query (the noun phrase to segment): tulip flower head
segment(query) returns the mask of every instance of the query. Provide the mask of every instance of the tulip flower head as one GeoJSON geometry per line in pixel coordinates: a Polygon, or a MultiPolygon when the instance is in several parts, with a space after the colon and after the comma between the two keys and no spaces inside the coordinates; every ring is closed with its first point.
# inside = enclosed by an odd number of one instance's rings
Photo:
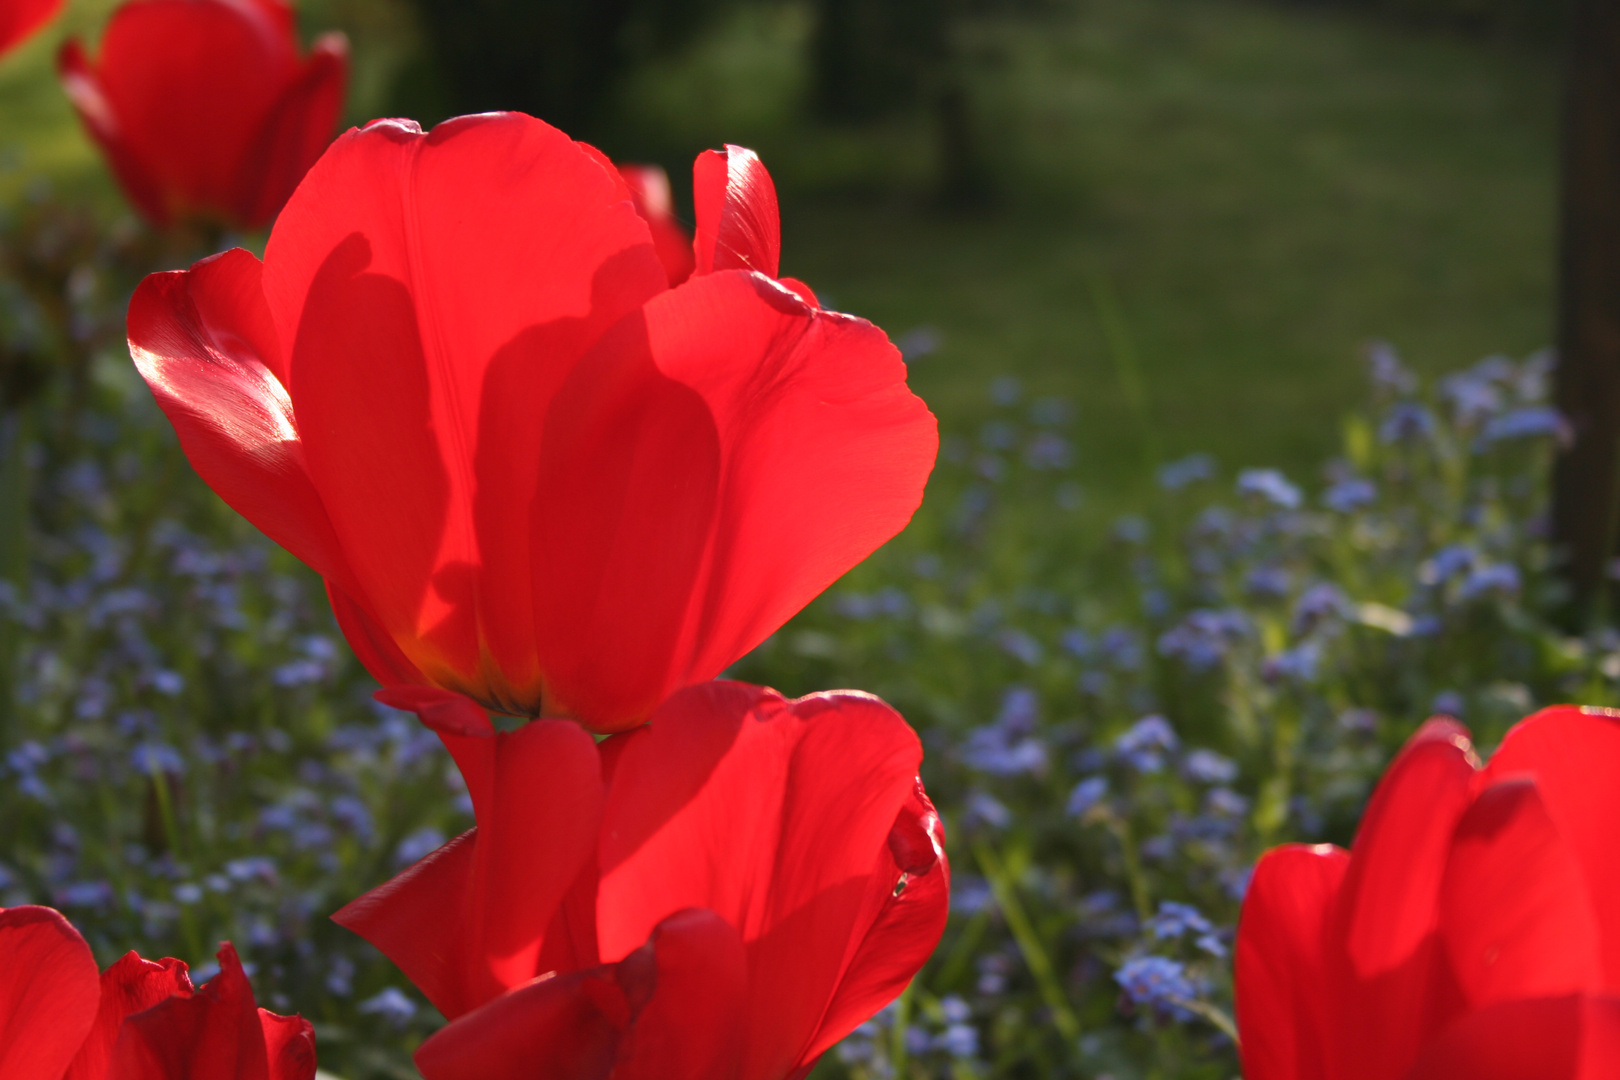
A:
{"type": "Polygon", "coordinates": [[[1599,1080],[1620,1070],[1620,746],[1620,713],[1559,706],[1535,714],[1512,729],[1487,765],[1481,765],[1462,727],[1449,719],[1432,719],[1407,743],[1372,796],[1352,848],[1292,845],[1270,851],[1259,861],[1244,904],[1237,937],[1235,992],[1245,1078],[1254,1080],[1599,1080]]]}
{"type": "Polygon", "coordinates": [[[679,691],[640,729],[597,744],[574,723],[541,720],[501,735],[471,700],[435,689],[384,691],[383,700],[414,709],[440,734],[468,781],[478,825],[333,917],[387,953],[451,1022],[420,1048],[416,1061],[427,1080],[517,1080],[537,1075],[607,1080],[654,1075],[669,1080],[781,1080],[806,1074],[823,1052],[900,993],[936,945],[947,915],[949,877],[939,819],[916,777],[921,744],[899,715],[874,697],[850,691],[794,699],[741,683],[715,682],[679,691]],[[556,1071],[535,1073],[536,1062],[554,1063],[556,1071]]]}
{"type": "Polygon", "coordinates": [[[263,262],[239,249],[145,280],[130,303],[130,350],[200,476],[233,507],[324,577],[341,628],[364,664],[384,686],[440,686],[508,715],[574,717],[602,733],[640,725],[674,689],[713,678],[908,522],[938,450],[935,419],[907,387],[900,353],[870,322],[820,309],[808,289],[776,276],[778,242],[775,194],[757,157],[736,147],[700,157],[693,275],[675,288],[621,175],[604,156],[530,116],[501,112],[448,120],[426,134],[410,121],[380,121],[341,136],[305,178],[272,229],[263,262]]]}
{"type": "Polygon", "coordinates": [[[65,0],[0,0],[0,55],[8,52],[31,36],[59,13],[65,0]]]}
{"type": "Polygon", "coordinates": [[[276,215],[310,166],[331,141],[342,107],[348,71],[347,43],[341,34],[323,35],[306,57],[299,54],[293,10],[285,0],[130,0],[115,11],[101,40],[99,57],[93,62],[76,39],[65,43],[58,57],[58,71],[65,90],[92,139],[100,146],[128,199],[157,227],[192,219],[242,229],[260,229],[276,215]]]}
{"type": "Polygon", "coordinates": [[[91,951],[78,931],[52,908],[26,906],[0,910],[0,1075],[9,1080],[178,1080],[184,1076],[210,1080],[312,1080],[317,1069],[312,1025],[298,1016],[282,1017],[257,1007],[236,952],[227,942],[219,952],[220,973],[200,989],[193,989],[185,963],[177,960],[147,961],[131,951],[99,975],[91,951]]]}

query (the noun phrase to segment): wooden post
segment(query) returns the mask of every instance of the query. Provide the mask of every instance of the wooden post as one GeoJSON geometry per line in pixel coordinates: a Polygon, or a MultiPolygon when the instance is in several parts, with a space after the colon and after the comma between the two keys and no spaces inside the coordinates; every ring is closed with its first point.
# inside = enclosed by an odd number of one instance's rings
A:
{"type": "Polygon", "coordinates": [[[1616,553],[1616,526],[1620,519],[1620,4],[1613,0],[1576,0],[1569,53],[1563,137],[1558,348],[1555,401],[1573,426],[1574,440],[1556,459],[1553,478],[1552,534],[1565,560],[1565,576],[1573,590],[1570,616],[1581,623],[1600,610],[1610,561],[1616,553]]]}

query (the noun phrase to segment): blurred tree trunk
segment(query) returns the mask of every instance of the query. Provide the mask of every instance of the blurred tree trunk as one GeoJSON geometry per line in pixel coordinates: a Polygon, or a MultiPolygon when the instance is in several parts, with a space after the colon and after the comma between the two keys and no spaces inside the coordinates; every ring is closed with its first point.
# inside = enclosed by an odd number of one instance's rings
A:
{"type": "Polygon", "coordinates": [[[1617,517],[1620,513],[1620,4],[1612,0],[1577,0],[1571,31],[1563,137],[1560,282],[1556,403],[1571,423],[1575,439],[1560,453],[1553,472],[1552,538],[1564,553],[1566,577],[1572,589],[1570,616],[1580,621],[1593,615],[1605,587],[1607,566],[1615,553],[1617,517]]]}
{"type": "Polygon", "coordinates": [[[822,117],[843,123],[871,120],[908,106],[925,105],[935,122],[939,196],[950,207],[974,207],[992,196],[992,174],[987,162],[969,88],[967,66],[956,38],[969,7],[958,0],[817,0],[815,29],[810,48],[813,105],[822,117]]]}

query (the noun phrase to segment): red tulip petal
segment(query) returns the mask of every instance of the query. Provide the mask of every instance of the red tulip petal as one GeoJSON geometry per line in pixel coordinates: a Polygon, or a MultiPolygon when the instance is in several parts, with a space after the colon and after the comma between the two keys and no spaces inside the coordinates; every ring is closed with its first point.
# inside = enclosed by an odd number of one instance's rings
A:
{"type": "Polygon", "coordinates": [[[653,165],[623,165],[616,167],[626,183],[636,210],[648,224],[654,246],[665,269],[671,288],[691,276],[694,266],[692,239],[675,218],[668,177],[663,168],[653,165]]]}
{"type": "Polygon", "coordinates": [[[46,907],[22,906],[0,910],[0,1075],[9,1080],[60,1080],[94,1024],[100,990],[96,962],[82,937],[58,912],[46,907]]]}
{"type": "Polygon", "coordinates": [[[1474,1007],[1508,1000],[1597,991],[1602,983],[1599,930],[1578,861],[1549,816],[1532,779],[1518,778],[1492,784],[1474,802],[1457,827],[1441,893],[1440,931],[1453,972],[1469,1004],[1474,1007]]]}
{"type": "Polygon", "coordinates": [[[7,0],[5,4],[0,6],[0,52],[9,51],[57,15],[65,0],[7,0]]]}
{"type": "Polygon", "coordinates": [[[622,164],[615,166],[624,181],[637,211],[645,220],[670,219],[675,215],[668,175],[662,167],[655,165],[622,164]]]}
{"type": "Polygon", "coordinates": [[[1620,994],[1620,859],[1615,858],[1615,837],[1620,834],[1620,784],[1617,780],[1616,763],[1620,761],[1620,719],[1614,711],[1566,706],[1542,710],[1511,729],[1486,768],[1486,778],[1493,781],[1519,774],[1533,775],[1545,808],[1577,859],[1601,927],[1600,953],[1608,992],[1620,994]]]}
{"type": "Polygon", "coordinates": [[[438,731],[463,772],[473,799],[478,827],[338,912],[333,920],[360,934],[390,957],[446,1016],[453,1019],[536,976],[548,929],[595,849],[603,797],[601,768],[593,739],[572,721],[534,721],[514,733],[496,735],[480,709],[462,697],[430,688],[404,688],[378,695],[388,704],[417,709],[424,723],[438,731]]]}
{"type": "Polygon", "coordinates": [[[508,1075],[545,1080],[683,1080],[729,1080],[736,1076],[741,1056],[740,1018],[748,992],[747,961],[737,931],[710,911],[682,911],[661,922],[647,941],[617,964],[589,971],[543,978],[512,991],[447,1026],[424,1043],[415,1058],[426,1080],[477,1080],[508,1075]]]}
{"type": "Polygon", "coordinates": [[[464,920],[472,902],[470,894],[474,873],[476,830],[469,830],[432,852],[384,884],[355,899],[331,916],[334,922],[354,932],[383,952],[444,1016],[455,1017],[476,1005],[478,989],[468,990],[468,968],[477,966],[476,942],[464,920]]]}
{"type": "Polygon", "coordinates": [[[485,943],[490,969],[502,989],[519,985],[540,973],[537,962],[546,930],[585,862],[594,854],[604,798],[599,760],[592,738],[571,721],[534,721],[520,731],[500,737],[492,818],[480,819],[479,855],[484,867],[485,943]]]}
{"type": "Polygon", "coordinates": [[[1429,720],[1408,742],[1378,785],[1360,824],[1353,849],[1355,858],[1342,892],[1349,920],[1347,947],[1352,968],[1363,979],[1398,968],[1437,926],[1439,890],[1453,830],[1469,804],[1476,763],[1466,729],[1448,719],[1429,720]]]}
{"type": "Polygon", "coordinates": [[[265,1042],[268,1067],[268,1080],[313,1080],[316,1074],[317,1060],[314,1032],[311,1023],[300,1016],[281,1016],[260,1007],[258,1014],[265,1042]]]}
{"type": "Polygon", "coordinates": [[[660,922],[646,944],[618,964],[618,978],[635,1012],[621,1043],[613,1080],[733,1080],[739,1074],[745,1040],[742,1026],[750,992],[748,961],[739,932],[712,911],[690,908],[660,922]]]}
{"type": "Polygon", "coordinates": [[[324,506],[308,476],[291,403],[277,374],[281,351],[259,288],[261,265],[249,252],[237,249],[198,262],[190,271],[149,275],[136,290],[128,314],[129,348],[137,366],[172,424],[193,467],[215,492],[277,542],[324,576],[342,581],[350,576],[324,506]]]}
{"type": "Polygon", "coordinates": [[[1612,998],[1566,997],[1504,1002],[1469,1013],[1428,1044],[1405,1080],[1611,1080],[1620,1057],[1620,1002],[1612,998]]]}
{"type": "Polygon", "coordinates": [[[57,72],[65,93],[92,139],[101,148],[126,196],[147,219],[158,226],[170,224],[171,214],[158,181],[135,149],[126,142],[123,130],[102,85],[78,39],[70,39],[63,44],[57,55],[57,72]]]}
{"type": "Polygon", "coordinates": [[[1465,729],[1447,718],[1427,721],[1392,763],[1374,793],[1360,825],[1335,916],[1344,945],[1336,968],[1340,981],[1336,1008],[1338,1029],[1345,1032],[1378,1030],[1379,1039],[1350,1038],[1334,1051],[1341,1063],[1335,1075],[1363,1080],[1394,1080],[1409,1066],[1422,1040],[1450,1017],[1460,1004],[1451,988],[1438,938],[1440,891],[1452,836],[1471,799],[1477,763],[1465,729]]]}
{"type": "Polygon", "coordinates": [[[1268,851],[1257,864],[1243,904],[1235,950],[1235,994],[1244,1075],[1251,1080],[1318,1080],[1337,1075],[1331,1065],[1335,1004],[1329,997],[1329,964],[1324,950],[1330,917],[1351,860],[1347,852],[1328,845],[1288,845],[1268,851]]]}
{"type": "Polygon", "coordinates": [[[817,312],[761,276],[727,272],[699,277],[657,297],[606,335],[558,396],[548,419],[539,497],[533,506],[537,564],[557,568],[533,583],[547,680],[558,702],[597,730],[616,730],[638,723],[675,688],[714,677],[907,523],[918,503],[938,446],[935,419],[905,385],[905,366],[881,332],[862,320],[817,312]]]}
{"type": "MultiPolygon", "coordinates": [[[[244,159],[266,116],[299,71],[296,45],[282,18],[272,16],[263,4],[156,0],[145,0],[116,9],[101,39],[96,78],[120,148],[160,195],[164,212],[154,217],[161,223],[177,213],[201,212],[233,217],[241,201],[244,159]]],[[[146,197],[131,191],[139,203],[146,197]]]]}
{"type": "Polygon", "coordinates": [[[190,996],[193,991],[186,964],[170,957],[159,961],[147,961],[131,950],[101,974],[99,1007],[92,1030],[81,1046],[64,1080],[104,1080],[116,1041],[124,1021],[128,1016],[145,1010],[172,996],[190,996]]]}
{"type": "Polygon", "coordinates": [[[347,84],[349,59],[347,39],[340,33],[328,33],[317,39],[298,76],[288,85],[264,119],[254,139],[245,151],[237,216],[244,225],[256,229],[274,218],[305,174],[332,140],[342,109],[347,84]]]}
{"type": "Polygon", "coordinates": [[[792,292],[796,293],[806,304],[817,308],[821,306],[816,295],[806,283],[794,278],[779,278],[778,283],[792,292]]]}
{"type": "Polygon", "coordinates": [[[603,821],[597,925],[602,958],[614,961],[638,946],[661,919],[688,907],[709,908],[739,930],[748,949],[752,978],[747,1025],[751,1047],[744,1077],[784,1076],[811,1046],[852,950],[869,928],[860,922],[875,860],[912,791],[921,749],[915,734],[894,711],[877,699],[856,693],[818,694],[789,703],[773,691],[718,681],[680,691],[655,712],[648,734],[628,744],[619,760],[603,821]]]}
{"type": "Polygon", "coordinates": [[[778,203],[773,181],[757,155],[751,150],[727,144],[723,150],[703,152],[694,163],[694,205],[697,222],[694,250],[697,275],[732,269],[754,270],[773,278],[778,275],[780,246],[778,203]]]}
{"type": "Polygon", "coordinates": [[[878,860],[878,869],[870,876],[866,903],[873,912],[867,931],[856,944],[814,1041],[796,1064],[796,1069],[811,1066],[819,1056],[899,995],[931,955],[944,931],[949,912],[950,869],[945,857],[943,827],[919,780],[897,818],[878,860]]]}
{"type": "Polygon", "coordinates": [[[172,996],[126,1019],[114,1049],[106,1080],[265,1080],[269,1077],[265,1038],[252,991],[233,946],[226,942],[219,951],[220,972],[192,996],[172,996]]]}
{"type": "Polygon", "coordinates": [[[393,687],[426,684],[430,681],[409,659],[394,640],[362,606],[359,602],[328,579],[325,583],[329,601],[340,630],[361,663],[372,677],[385,686],[393,687]]]}
{"type": "Polygon", "coordinates": [[[601,330],[666,286],[644,224],[621,198],[616,180],[562,133],[531,117],[508,113],[457,118],[425,135],[408,122],[384,121],[341,136],[307,175],[283,211],[266,250],[265,292],[284,339],[293,342],[290,389],[315,484],[328,501],[337,533],[360,571],[357,597],[425,675],[497,707],[530,712],[539,699],[528,579],[533,550],[525,508],[532,504],[544,414],[552,392],[601,330]]]}
{"type": "Polygon", "coordinates": [[[425,1080],[490,1080],[494,1077],[522,1077],[526,1080],[607,1080],[611,1073],[623,1019],[629,1011],[611,970],[596,970],[547,976],[513,990],[446,1025],[423,1043],[413,1058],[425,1080]]]}

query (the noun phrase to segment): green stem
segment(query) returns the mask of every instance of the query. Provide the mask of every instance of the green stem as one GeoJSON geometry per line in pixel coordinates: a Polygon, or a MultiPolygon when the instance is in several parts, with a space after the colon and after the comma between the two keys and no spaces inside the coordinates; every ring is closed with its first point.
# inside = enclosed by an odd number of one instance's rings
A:
{"type": "Polygon", "coordinates": [[[1079,1024],[1055,973],[1049,958],[1020,903],[998,854],[987,840],[975,838],[971,845],[975,859],[990,885],[996,901],[1051,1014],[1053,1025],[1070,1044],[1080,1036],[1079,1024]]]}
{"type": "Polygon", "coordinates": [[[1176,1005],[1200,1016],[1230,1038],[1235,1046],[1240,1044],[1238,1031],[1233,1020],[1225,1011],[1210,1003],[1198,1000],[1172,996],[1168,999],[1176,1005]]]}
{"type": "Polygon", "coordinates": [[[963,927],[945,960],[939,968],[937,977],[931,980],[933,987],[942,991],[951,989],[964,976],[976,953],[989,923],[988,911],[980,911],[963,927]]]}
{"type": "MultiPolygon", "coordinates": [[[[170,851],[176,860],[183,859],[180,830],[174,802],[167,778],[160,768],[154,767],[148,772],[157,801],[164,831],[170,851]]],[[[190,906],[186,905],[181,908],[180,921],[181,931],[192,956],[200,959],[205,956],[204,946],[190,906]]]]}
{"type": "Polygon", "coordinates": [[[909,982],[897,1001],[894,1025],[891,1033],[890,1062],[896,1080],[903,1080],[907,1063],[907,1049],[906,1036],[908,1031],[914,991],[916,980],[909,982]]]}
{"type": "Polygon", "coordinates": [[[1127,879],[1131,893],[1133,906],[1140,921],[1145,922],[1153,915],[1149,890],[1128,822],[1118,818],[1110,818],[1110,829],[1119,841],[1127,879]]]}
{"type": "Polygon", "coordinates": [[[1086,283],[1114,364],[1121,391],[1140,426],[1144,464],[1150,476],[1159,459],[1159,451],[1144,380],[1133,343],[1109,279],[1099,271],[1092,270],[1085,273],[1086,283]]]}

